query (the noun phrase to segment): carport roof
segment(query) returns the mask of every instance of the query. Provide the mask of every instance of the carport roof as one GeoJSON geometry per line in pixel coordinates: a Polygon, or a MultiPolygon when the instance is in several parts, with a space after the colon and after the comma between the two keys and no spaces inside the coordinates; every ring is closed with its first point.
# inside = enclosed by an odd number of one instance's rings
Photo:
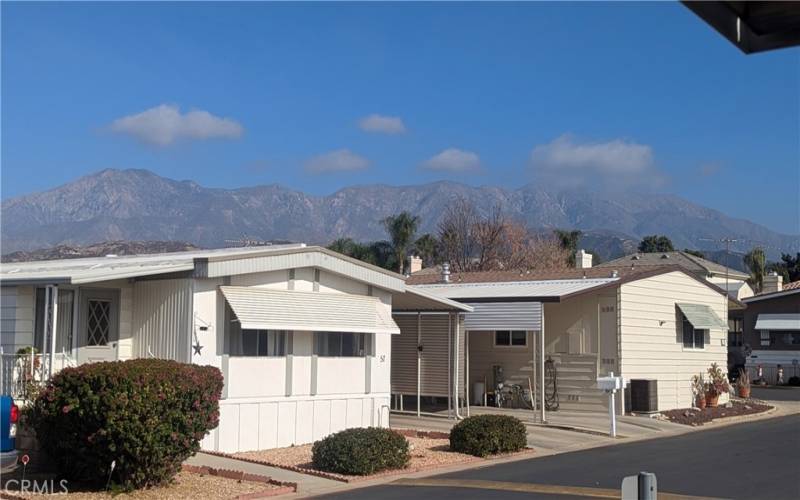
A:
{"type": "Polygon", "coordinates": [[[556,301],[563,297],[616,282],[619,278],[606,278],[602,279],[575,279],[508,282],[466,283],[419,285],[417,288],[438,296],[456,300],[477,301],[505,300],[509,299],[539,301],[556,301]]]}

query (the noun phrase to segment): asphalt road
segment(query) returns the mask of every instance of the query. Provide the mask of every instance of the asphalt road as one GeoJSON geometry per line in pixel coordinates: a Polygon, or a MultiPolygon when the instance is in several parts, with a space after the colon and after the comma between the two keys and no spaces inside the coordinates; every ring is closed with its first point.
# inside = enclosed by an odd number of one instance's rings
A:
{"type": "MultiPolygon", "coordinates": [[[[742,499],[794,500],[800,498],[800,414],[697,432],[679,436],[592,449],[468,470],[430,478],[495,481],[619,489],[623,477],[642,471],[654,472],[658,478],[658,491],[690,495],[742,499]]],[[[449,487],[428,487],[386,485],[349,491],[327,498],[369,499],[434,498],[438,500],[484,498],[570,498],[561,496],[449,487]]]]}
{"type": "Polygon", "coordinates": [[[752,386],[751,393],[752,397],[765,400],[780,401],[800,401],[800,387],[764,387],[752,386]]]}

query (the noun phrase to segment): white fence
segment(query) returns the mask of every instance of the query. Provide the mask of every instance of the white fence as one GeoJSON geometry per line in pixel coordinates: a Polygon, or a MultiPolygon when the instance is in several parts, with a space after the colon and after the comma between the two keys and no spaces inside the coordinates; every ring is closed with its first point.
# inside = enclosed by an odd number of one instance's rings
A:
{"type": "MultiPolygon", "coordinates": [[[[27,399],[32,389],[43,384],[47,381],[50,374],[50,354],[27,353],[19,354],[0,352],[0,394],[9,395],[16,399],[27,399]]],[[[54,356],[54,360],[52,373],[54,374],[67,367],[76,366],[74,360],[66,353],[59,353],[54,356]]]]}

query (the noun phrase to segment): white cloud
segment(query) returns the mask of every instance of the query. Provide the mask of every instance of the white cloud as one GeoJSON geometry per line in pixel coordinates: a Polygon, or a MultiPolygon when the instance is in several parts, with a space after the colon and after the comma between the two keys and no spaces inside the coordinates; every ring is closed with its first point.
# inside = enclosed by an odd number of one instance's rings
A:
{"type": "Polygon", "coordinates": [[[305,167],[306,171],[317,174],[322,173],[336,172],[355,171],[366,169],[370,164],[369,160],[346,149],[341,149],[326,153],[313,157],[306,162],[305,167]]]}
{"type": "Polygon", "coordinates": [[[387,116],[377,114],[373,114],[362,118],[359,122],[359,126],[363,131],[372,133],[395,134],[401,134],[406,132],[407,130],[401,117],[387,116]]]}
{"type": "Polygon", "coordinates": [[[159,146],[168,146],[180,140],[202,140],[220,138],[231,139],[241,137],[244,131],[242,125],[232,119],[219,117],[203,110],[193,110],[182,114],[177,106],[163,104],[137,114],[125,116],[114,121],[109,128],[114,132],[129,135],[143,142],[159,146]]]}
{"type": "Polygon", "coordinates": [[[461,172],[475,172],[481,169],[480,158],[476,153],[455,148],[448,148],[422,163],[422,168],[429,170],[448,172],[454,173],[461,172]]]}
{"type": "Polygon", "coordinates": [[[535,173],[545,181],[568,186],[597,185],[608,187],[629,187],[633,185],[658,185],[665,179],[655,166],[653,152],[650,146],[621,139],[617,139],[606,142],[576,142],[571,135],[562,135],[549,143],[536,146],[531,153],[531,163],[535,173]]]}

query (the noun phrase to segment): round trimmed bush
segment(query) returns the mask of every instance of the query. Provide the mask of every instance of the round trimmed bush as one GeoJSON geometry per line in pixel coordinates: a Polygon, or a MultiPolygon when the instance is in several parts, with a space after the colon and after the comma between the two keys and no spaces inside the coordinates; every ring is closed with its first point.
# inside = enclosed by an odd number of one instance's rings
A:
{"type": "Polygon", "coordinates": [[[396,469],[406,467],[410,459],[408,442],[404,436],[385,428],[370,427],[348,429],[331,435],[314,443],[312,451],[313,455],[312,463],[316,469],[331,472],[352,475],[367,475],[389,469],[396,469]]]}
{"type": "Polygon", "coordinates": [[[219,401],[223,385],[223,376],[217,368],[155,359],[137,359],[128,361],[94,363],[66,369],[56,374],[35,401],[27,414],[42,447],[65,477],[72,480],[105,486],[111,472],[111,483],[118,489],[128,490],[168,483],[180,469],[182,462],[199,450],[199,441],[219,423],[219,401]]]}
{"type": "Polygon", "coordinates": [[[452,428],[450,434],[450,450],[476,456],[483,457],[494,454],[515,452],[524,449],[527,443],[527,434],[525,426],[519,419],[512,416],[487,414],[468,417],[461,421],[452,428]]]}

